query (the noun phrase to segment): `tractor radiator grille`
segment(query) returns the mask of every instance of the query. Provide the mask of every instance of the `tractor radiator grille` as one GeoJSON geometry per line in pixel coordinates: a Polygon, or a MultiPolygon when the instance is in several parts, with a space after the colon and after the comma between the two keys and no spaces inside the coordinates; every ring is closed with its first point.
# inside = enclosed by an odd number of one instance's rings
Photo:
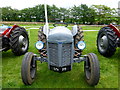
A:
{"type": "Polygon", "coordinates": [[[72,52],[72,43],[68,44],[62,44],[60,45],[56,43],[50,43],[48,44],[49,50],[49,59],[50,65],[61,67],[70,65],[71,63],[71,62],[72,56],[71,58],[72,52]]]}

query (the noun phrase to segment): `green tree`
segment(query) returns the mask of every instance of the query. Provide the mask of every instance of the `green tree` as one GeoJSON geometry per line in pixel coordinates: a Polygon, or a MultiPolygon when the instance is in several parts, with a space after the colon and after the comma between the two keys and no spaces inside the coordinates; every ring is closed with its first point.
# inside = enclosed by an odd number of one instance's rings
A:
{"type": "MultiPolygon", "coordinates": [[[[48,18],[49,22],[55,22],[57,18],[57,20],[63,20],[63,22],[71,23],[88,24],[109,24],[113,22],[117,22],[119,25],[120,21],[120,17],[118,17],[117,12],[117,10],[113,8],[108,7],[104,5],[93,5],[90,7],[89,8],[86,4],[82,4],[78,6],[74,6],[68,9],[64,8],[58,8],[57,6],[53,5],[52,6],[48,5],[47,4],[48,14],[48,18]]],[[[19,21],[36,22],[45,22],[45,21],[44,5],[43,4],[39,4],[39,5],[34,6],[36,7],[26,8],[21,10],[13,9],[10,7],[5,7],[1,8],[2,10],[2,15],[1,13],[3,21],[19,21]]],[[[119,11],[119,8],[118,9],[119,11]]]]}
{"type": "Polygon", "coordinates": [[[18,16],[19,14],[19,10],[15,9],[13,9],[10,7],[3,7],[2,10],[2,20],[5,21],[15,21],[19,20],[18,16]]]}
{"type": "Polygon", "coordinates": [[[77,7],[78,6],[75,6],[72,8],[71,9],[72,18],[75,20],[72,20],[78,23],[85,24],[91,24],[95,23],[95,18],[96,14],[94,9],[93,8],[89,8],[86,4],[81,4],[81,5],[77,7]]]}
{"type": "Polygon", "coordinates": [[[91,8],[93,8],[97,14],[96,17],[96,22],[99,24],[108,24],[114,22],[112,21],[116,21],[116,13],[117,15],[116,9],[112,8],[112,10],[110,7],[103,5],[92,5],[91,8]]]}
{"type": "Polygon", "coordinates": [[[55,22],[57,20],[55,19],[60,19],[59,10],[59,8],[58,8],[54,5],[50,6],[48,6],[48,13],[49,21],[51,22],[55,22]]]}

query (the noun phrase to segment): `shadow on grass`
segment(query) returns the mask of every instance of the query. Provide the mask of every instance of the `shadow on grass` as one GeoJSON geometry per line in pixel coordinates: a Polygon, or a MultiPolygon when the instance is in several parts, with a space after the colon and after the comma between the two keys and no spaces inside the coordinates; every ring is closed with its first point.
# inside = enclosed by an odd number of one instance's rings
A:
{"type": "Polygon", "coordinates": [[[117,48],[117,49],[114,55],[111,57],[109,58],[120,59],[120,48],[117,48]]]}
{"type": "Polygon", "coordinates": [[[19,56],[15,56],[10,49],[9,51],[3,52],[2,53],[2,59],[5,60],[9,60],[11,58],[15,58],[19,56]]]}
{"type": "Polygon", "coordinates": [[[82,63],[78,64],[73,65],[73,69],[70,71],[62,73],[55,72],[48,69],[47,64],[39,64],[38,67],[37,73],[35,81],[31,86],[27,86],[23,85],[20,87],[25,88],[86,88],[84,87],[91,88],[95,88],[93,87],[88,85],[86,81],[85,80],[84,73],[82,65],[82,63]]]}

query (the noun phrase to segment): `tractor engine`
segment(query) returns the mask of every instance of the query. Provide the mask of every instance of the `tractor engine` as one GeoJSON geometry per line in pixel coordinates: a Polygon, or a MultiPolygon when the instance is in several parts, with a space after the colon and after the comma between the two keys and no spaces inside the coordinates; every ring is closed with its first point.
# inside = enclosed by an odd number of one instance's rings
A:
{"type": "Polygon", "coordinates": [[[73,41],[74,42],[72,33],[71,32],[69,29],[61,26],[57,27],[56,27],[50,31],[49,35],[48,36],[47,43],[47,47],[48,53],[47,51],[48,57],[49,68],[55,71],[64,72],[62,71],[67,71],[71,70],[72,66],[72,64],[71,64],[73,59],[74,51],[74,45],[73,41]]]}

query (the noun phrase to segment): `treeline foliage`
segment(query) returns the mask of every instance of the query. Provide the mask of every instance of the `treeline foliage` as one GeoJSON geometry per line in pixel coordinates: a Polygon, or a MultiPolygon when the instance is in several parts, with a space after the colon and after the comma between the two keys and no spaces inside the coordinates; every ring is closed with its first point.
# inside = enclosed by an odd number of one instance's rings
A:
{"type": "MultiPolygon", "coordinates": [[[[50,5],[47,6],[48,10],[48,16],[49,22],[55,22],[57,20],[62,20],[64,22],[70,23],[87,24],[105,24],[114,23],[112,22],[118,23],[118,19],[119,19],[117,14],[117,10],[113,8],[108,7],[104,5],[93,5],[90,7],[89,8],[86,4],[82,4],[78,6],[74,6],[68,9],[64,8],[59,8],[54,5],[50,6],[50,5]]],[[[34,22],[45,22],[44,7],[44,5],[40,5],[42,4],[35,6],[36,7],[22,9],[22,10],[13,9],[10,7],[5,7],[1,8],[2,10],[2,20],[5,21],[17,21],[34,22]]]]}

